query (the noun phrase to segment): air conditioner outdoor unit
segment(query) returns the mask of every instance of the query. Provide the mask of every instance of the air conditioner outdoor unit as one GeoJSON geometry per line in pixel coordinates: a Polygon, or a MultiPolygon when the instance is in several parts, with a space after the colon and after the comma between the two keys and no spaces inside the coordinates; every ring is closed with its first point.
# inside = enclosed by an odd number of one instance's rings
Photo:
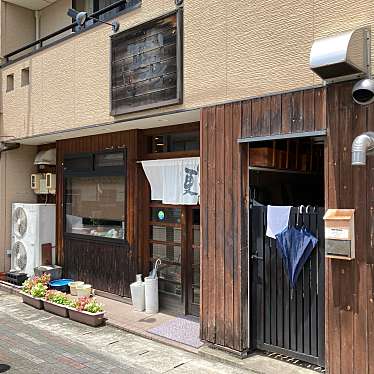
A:
{"type": "Polygon", "coordinates": [[[51,243],[53,248],[52,255],[52,264],[55,264],[55,223],[56,211],[55,204],[34,204],[14,203],[12,206],[12,243],[11,264],[12,270],[15,270],[27,273],[30,276],[34,275],[34,268],[41,265],[42,257],[42,244],[51,243]]]}

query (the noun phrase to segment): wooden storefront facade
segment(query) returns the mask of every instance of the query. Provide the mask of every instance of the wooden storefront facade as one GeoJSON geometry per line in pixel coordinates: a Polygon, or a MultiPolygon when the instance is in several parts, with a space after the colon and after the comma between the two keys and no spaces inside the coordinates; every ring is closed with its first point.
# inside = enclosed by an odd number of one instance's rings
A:
{"type": "Polygon", "coordinates": [[[374,363],[370,355],[374,343],[373,324],[373,223],[373,174],[374,159],[368,156],[366,167],[351,167],[351,143],[357,135],[374,129],[374,105],[360,106],[354,103],[351,95],[352,81],[329,86],[297,91],[204,108],[201,114],[201,161],[202,185],[201,208],[202,242],[202,262],[201,336],[205,341],[243,353],[251,349],[249,321],[253,308],[248,290],[248,277],[250,273],[248,254],[251,250],[248,240],[248,220],[249,196],[248,185],[250,157],[249,152],[251,138],[272,136],[290,138],[305,133],[322,135],[324,140],[324,194],[325,208],[356,208],[356,258],[351,261],[325,258],[325,365],[330,373],[363,373],[374,372],[374,363]]]}
{"type": "MultiPolygon", "coordinates": [[[[252,344],[250,320],[254,311],[251,297],[251,243],[249,239],[250,171],[250,140],[256,137],[278,137],[286,139],[305,133],[323,138],[324,174],[324,208],[356,208],[356,259],[351,261],[324,259],[324,331],[323,361],[329,373],[357,373],[374,372],[374,363],[370,355],[374,342],[373,324],[374,264],[372,233],[374,192],[373,187],[373,174],[374,160],[368,156],[366,167],[351,167],[351,145],[354,138],[361,133],[374,130],[374,106],[361,106],[354,104],[351,96],[352,82],[346,82],[324,87],[313,88],[218,105],[201,109],[201,124],[190,124],[147,130],[133,130],[57,141],[57,261],[65,266],[66,275],[81,278],[98,288],[117,295],[129,297],[129,286],[137,273],[147,274],[150,268],[149,234],[152,221],[147,212],[156,207],[150,200],[150,188],[139,161],[145,159],[200,156],[201,178],[200,217],[200,312],[201,340],[243,355],[255,348],[252,344]],[[127,239],[121,244],[94,243],[88,239],[67,238],[64,234],[64,170],[63,159],[70,154],[118,149],[127,149],[126,220],[127,239]],[[155,155],[148,151],[146,137],[157,135],[163,131],[180,132],[199,131],[200,128],[200,150],[195,150],[155,155]]],[[[189,228],[184,235],[185,243],[181,250],[185,259],[192,233],[189,228]]],[[[184,282],[182,300],[191,299],[191,290],[184,282]]],[[[182,223],[192,213],[182,208],[182,223]]],[[[191,307],[186,304],[181,312],[191,313],[191,307]]],[[[184,279],[188,278],[189,269],[185,268],[182,272],[184,279]]]]}
{"type": "MultiPolygon", "coordinates": [[[[150,187],[141,165],[141,160],[193,157],[199,156],[199,122],[146,130],[134,130],[96,135],[57,141],[57,192],[56,196],[57,216],[57,261],[64,266],[64,276],[76,279],[82,279],[97,289],[111,294],[130,298],[130,285],[135,279],[136,274],[141,273],[146,276],[155,260],[152,256],[152,246],[165,247],[170,254],[170,248],[176,248],[179,256],[179,264],[173,263],[178,272],[177,296],[168,298],[160,294],[166,309],[173,313],[191,313],[198,315],[199,311],[198,302],[199,287],[193,282],[193,268],[199,265],[192,262],[198,257],[199,243],[196,239],[196,235],[199,231],[199,221],[198,206],[172,206],[150,201],[150,187]],[[67,232],[67,206],[72,203],[66,200],[68,168],[66,164],[71,156],[74,164],[78,164],[81,157],[110,153],[114,154],[125,151],[125,172],[124,201],[120,203],[124,212],[125,232],[124,239],[101,238],[90,235],[78,235],[67,232]],[[187,134],[198,141],[191,150],[152,152],[150,141],[166,135],[170,137],[187,134]],[[180,236],[177,243],[161,238],[152,238],[152,229],[156,224],[159,232],[163,229],[174,236],[173,228],[180,236]],[[175,221],[153,222],[154,211],[161,209],[172,217],[175,221]],[[192,287],[196,288],[194,296],[192,287]]],[[[76,175],[94,178],[94,174],[82,173],[76,175]]],[[[84,204],[90,204],[87,190],[84,204]]],[[[164,263],[169,259],[164,258],[164,263]]]]}

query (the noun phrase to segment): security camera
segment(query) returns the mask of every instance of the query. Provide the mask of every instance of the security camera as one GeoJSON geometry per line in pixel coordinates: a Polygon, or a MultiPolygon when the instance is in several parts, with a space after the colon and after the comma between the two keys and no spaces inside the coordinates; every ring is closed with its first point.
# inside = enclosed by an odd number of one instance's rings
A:
{"type": "Polygon", "coordinates": [[[370,79],[367,78],[359,81],[355,84],[352,90],[352,96],[354,101],[358,104],[362,105],[366,105],[370,104],[374,102],[374,80],[370,79]]]}

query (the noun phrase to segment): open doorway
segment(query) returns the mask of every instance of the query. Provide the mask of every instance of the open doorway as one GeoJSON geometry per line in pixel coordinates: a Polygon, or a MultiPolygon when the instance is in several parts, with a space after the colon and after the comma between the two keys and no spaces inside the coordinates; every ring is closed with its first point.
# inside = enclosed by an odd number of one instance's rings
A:
{"type": "Polygon", "coordinates": [[[324,366],[324,235],[323,224],[324,202],[324,137],[306,137],[297,139],[276,140],[252,143],[249,149],[249,179],[250,201],[249,221],[250,245],[249,261],[250,271],[249,288],[251,293],[249,309],[251,332],[251,346],[257,349],[279,353],[317,365],[324,366]],[[316,237],[318,241],[308,257],[300,261],[300,271],[296,283],[292,284],[287,259],[277,240],[266,235],[268,205],[289,207],[288,228],[294,227],[300,230],[306,229],[316,237]]]}

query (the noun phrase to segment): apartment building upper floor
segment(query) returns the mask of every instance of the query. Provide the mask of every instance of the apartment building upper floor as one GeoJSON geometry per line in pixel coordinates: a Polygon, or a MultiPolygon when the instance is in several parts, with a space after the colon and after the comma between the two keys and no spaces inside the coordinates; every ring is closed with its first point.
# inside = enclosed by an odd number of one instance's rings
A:
{"type": "Polygon", "coordinates": [[[374,26],[374,8],[370,1],[328,0],[301,0],[255,1],[237,0],[231,2],[191,0],[130,0],[121,2],[113,0],[2,0],[1,4],[2,102],[2,119],[0,135],[20,138],[105,124],[162,113],[192,110],[206,105],[320,84],[321,80],[309,68],[310,49],[314,39],[363,26],[374,26]],[[95,15],[81,27],[77,26],[75,19],[68,15],[69,8],[95,15]],[[114,35],[110,26],[99,21],[110,23],[116,19],[121,26],[114,35]],[[21,47],[28,47],[15,54],[21,47]]]}

